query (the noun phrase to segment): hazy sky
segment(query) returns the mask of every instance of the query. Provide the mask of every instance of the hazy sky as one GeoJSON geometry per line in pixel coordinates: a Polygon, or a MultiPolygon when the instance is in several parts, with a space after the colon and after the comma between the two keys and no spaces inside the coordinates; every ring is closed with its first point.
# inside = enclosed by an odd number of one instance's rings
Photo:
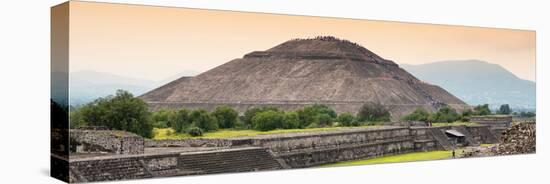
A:
{"type": "Polygon", "coordinates": [[[500,65],[523,79],[535,80],[535,31],[421,24],[297,16],[251,13],[144,6],[81,2],[72,1],[70,13],[70,71],[90,70],[111,73],[134,78],[154,80],[161,80],[185,71],[195,71],[202,72],[256,50],[266,50],[293,38],[306,38],[321,35],[330,35],[356,42],[383,57],[392,60],[398,64],[420,64],[446,60],[477,59],[500,65]]]}

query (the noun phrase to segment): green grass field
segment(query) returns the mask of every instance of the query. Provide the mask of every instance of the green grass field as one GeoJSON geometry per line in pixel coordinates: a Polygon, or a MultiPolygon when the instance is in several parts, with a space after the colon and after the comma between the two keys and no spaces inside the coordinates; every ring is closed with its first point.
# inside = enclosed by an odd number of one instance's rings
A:
{"type": "MultiPolygon", "coordinates": [[[[205,133],[203,136],[197,137],[193,137],[186,133],[176,133],[173,129],[169,128],[154,128],[153,131],[154,135],[153,139],[158,140],[175,139],[198,138],[225,138],[238,137],[251,136],[273,134],[293,133],[304,132],[318,132],[336,130],[342,129],[346,129],[348,127],[327,127],[325,128],[319,128],[297,129],[283,129],[267,131],[248,130],[244,130],[222,129],[217,131],[205,133]]],[[[364,127],[375,127],[373,126],[361,126],[364,127]]]]}
{"type": "MultiPolygon", "coordinates": [[[[304,132],[318,132],[336,130],[350,128],[348,127],[326,127],[324,128],[319,128],[297,129],[281,129],[268,131],[246,130],[223,129],[212,132],[206,132],[203,136],[197,137],[193,137],[186,133],[179,133],[175,132],[172,128],[154,128],[153,131],[154,135],[153,139],[156,140],[177,139],[200,138],[225,138],[238,137],[251,136],[273,134],[293,133],[304,132]]],[[[454,122],[452,123],[433,123],[433,126],[470,125],[477,125],[476,123],[462,122],[454,122]]],[[[361,127],[373,127],[377,125],[366,125],[361,127]]]]}
{"type": "MultiPolygon", "coordinates": [[[[331,164],[322,165],[321,167],[350,166],[355,165],[380,164],[385,163],[412,162],[413,161],[439,160],[452,158],[452,151],[430,151],[426,152],[419,152],[409,153],[397,155],[386,156],[375,158],[360,160],[345,161],[331,164]]],[[[455,152],[457,155],[462,151],[457,149],[455,152]]]]}
{"type": "Polygon", "coordinates": [[[469,126],[474,125],[479,125],[478,123],[466,122],[457,122],[447,123],[443,123],[439,122],[441,123],[432,123],[432,126],[456,126],[465,125],[469,126]]]}

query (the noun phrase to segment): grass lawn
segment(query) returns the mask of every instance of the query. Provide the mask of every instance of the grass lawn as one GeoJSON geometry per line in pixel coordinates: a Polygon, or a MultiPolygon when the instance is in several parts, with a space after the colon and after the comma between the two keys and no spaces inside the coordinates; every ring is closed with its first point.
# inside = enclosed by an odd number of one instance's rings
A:
{"type": "Polygon", "coordinates": [[[441,122],[437,123],[432,123],[432,126],[451,126],[455,125],[453,126],[465,125],[469,126],[474,125],[479,125],[478,123],[466,122],[460,122],[444,123],[441,122]]]}
{"type": "MultiPolygon", "coordinates": [[[[378,164],[387,163],[407,162],[418,161],[434,160],[447,159],[452,158],[452,151],[429,151],[427,152],[418,152],[402,154],[396,155],[386,156],[375,158],[360,160],[345,161],[331,164],[322,165],[321,167],[347,166],[358,165],[378,164]]],[[[458,149],[454,152],[458,155],[462,151],[458,149]]]]}
{"type": "MultiPolygon", "coordinates": [[[[186,133],[176,133],[170,128],[154,128],[153,131],[154,135],[153,139],[156,140],[174,139],[197,138],[225,138],[238,137],[251,136],[271,134],[293,133],[302,132],[317,132],[334,130],[345,129],[348,127],[328,127],[324,128],[320,128],[298,129],[283,129],[267,131],[248,130],[244,130],[222,129],[217,131],[204,133],[203,136],[197,137],[193,137],[186,133]]],[[[374,127],[372,126],[361,126],[364,127],[374,127]]]]}

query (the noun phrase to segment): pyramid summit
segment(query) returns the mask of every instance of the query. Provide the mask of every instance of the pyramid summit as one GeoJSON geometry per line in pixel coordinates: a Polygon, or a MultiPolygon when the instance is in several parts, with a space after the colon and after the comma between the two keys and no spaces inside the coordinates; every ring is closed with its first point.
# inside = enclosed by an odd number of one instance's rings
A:
{"type": "Polygon", "coordinates": [[[243,113],[249,108],[259,106],[274,106],[287,110],[294,109],[313,104],[324,104],[339,112],[357,113],[360,107],[366,103],[378,103],[387,107],[394,119],[411,112],[420,107],[430,111],[434,111],[443,106],[447,105],[457,109],[469,108],[467,104],[441,88],[421,81],[401,68],[392,61],[383,58],[355,43],[329,36],[307,39],[296,39],[285,42],[265,51],[255,51],[233,60],[193,77],[183,77],[151,91],[139,97],[150,105],[152,109],[169,108],[203,108],[209,110],[221,105],[228,105],[243,113]]]}

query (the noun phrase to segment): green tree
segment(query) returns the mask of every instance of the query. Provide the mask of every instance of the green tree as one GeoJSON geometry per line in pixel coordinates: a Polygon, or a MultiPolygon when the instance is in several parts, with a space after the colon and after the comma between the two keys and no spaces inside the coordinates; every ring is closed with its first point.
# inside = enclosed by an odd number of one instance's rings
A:
{"type": "Polygon", "coordinates": [[[502,105],[501,105],[498,111],[498,114],[503,114],[507,115],[511,113],[512,110],[511,109],[509,105],[508,104],[504,104],[502,105]]]}
{"type": "Polygon", "coordinates": [[[357,117],[359,121],[376,122],[389,121],[390,119],[390,114],[388,110],[382,105],[378,103],[365,103],[360,109],[358,113],[357,117]]]}
{"type": "Polygon", "coordinates": [[[425,109],[421,108],[417,108],[416,110],[411,113],[407,115],[402,118],[403,120],[412,121],[428,121],[429,115],[430,115],[425,109]]]}
{"type": "Polygon", "coordinates": [[[536,116],[537,115],[533,112],[529,111],[530,112],[521,112],[519,116],[522,117],[531,118],[536,116]]]}
{"type": "Polygon", "coordinates": [[[472,114],[477,115],[489,115],[491,114],[491,110],[489,109],[489,105],[487,104],[482,104],[484,105],[479,105],[475,107],[474,108],[474,113],[472,114]]]}
{"type": "Polygon", "coordinates": [[[202,129],[207,132],[209,131],[213,131],[218,129],[218,124],[217,119],[205,110],[203,109],[196,109],[198,110],[193,110],[190,114],[190,120],[194,126],[195,126],[202,129]]]}
{"type": "Polygon", "coordinates": [[[355,117],[352,114],[348,113],[342,113],[340,114],[339,114],[336,120],[338,122],[343,126],[358,126],[358,121],[355,121],[355,117]]]}
{"type": "Polygon", "coordinates": [[[77,109],[75,113],[79,115],[82,121],[91,126],[105,126],[117,130],[122,130],[132,132],[144,137],[151,138],[152,136],[152,120],[147,104],[140,99],[136,98],[129,92],[122,90],[118,90],[115,96],[109,96],[104,98],[100,98],[77,109]]]}
{"type": "Polygon", "coordinates": [[[314,105],[310,105],[303,108],[296,111],[297,112],[300,119],[300,128],[304,128],[310,125],[308,124],[315,123],[319,125],[327,125],[331,123],[333,119],[337,117],[337,116],[336,112],[328,107],[329,106],[316,104],[314,105]]]}
{"type": "Polygon", "coordinates": [[[167,109],[161,109],[157,111],[151,113],[151,116],[153,120],[153,123],[154,127],[158,128],[162,128],[173,127],[173,122],[175,112],[173,110],[167,109]]]}
{"type": "Polygon", "coordinates": [[[284,121],[284,117],[282,113],[277,111],[269,110],[268,111],[257,113],[252,119],[252,124],[254,128],[254,129],[262,131],[267,131],[276,129],[282,127],[283,121],[284,121]]]}
{"type": "Polygon", "coordinates": [[[191,124],[190,114],[189,111],[186,109],[180,109],[176,111],[172,117],[173,118],[171,121],[171,127],[177,132],[184,133],[187,127],[188,128],[191,124]]]}
{"type": "Polygon", "coordinates": [[[215,109],[216,110],[212,113],[213,117],[214,115],[218,121],[219,127],[222,128],[234,128],[237,123],[238,119],[238,112],[230,107],[228,106],[220,106],[215,109]]]}
{"type": "Polygon", "coordinates": [[[330,115],[322,113],[323,114],[318,114],[316,117],[316,121],[318,125],[323,126],[331,126],[332,122],[332,119],[330,115]]]}
{"type": "Polygon", "coordinates": [[[279,111],[278,108],[270,106],[266,106],[264,107],[255,107],[247,109],[247,110],[242,118],[242,120],[245,126],[250,127],[252,127],[252,119],[256,114],[267,111],[271,110],[274,111],[279,111]]]}
{"type": "Polygon", "coordinates": [[[461,118],[459,114],[453,109],[449,107],[441,107],[435,115],[435,121],[438,122],[447,122],[449,123],[454,122],[460,119],[461,118]]]}

